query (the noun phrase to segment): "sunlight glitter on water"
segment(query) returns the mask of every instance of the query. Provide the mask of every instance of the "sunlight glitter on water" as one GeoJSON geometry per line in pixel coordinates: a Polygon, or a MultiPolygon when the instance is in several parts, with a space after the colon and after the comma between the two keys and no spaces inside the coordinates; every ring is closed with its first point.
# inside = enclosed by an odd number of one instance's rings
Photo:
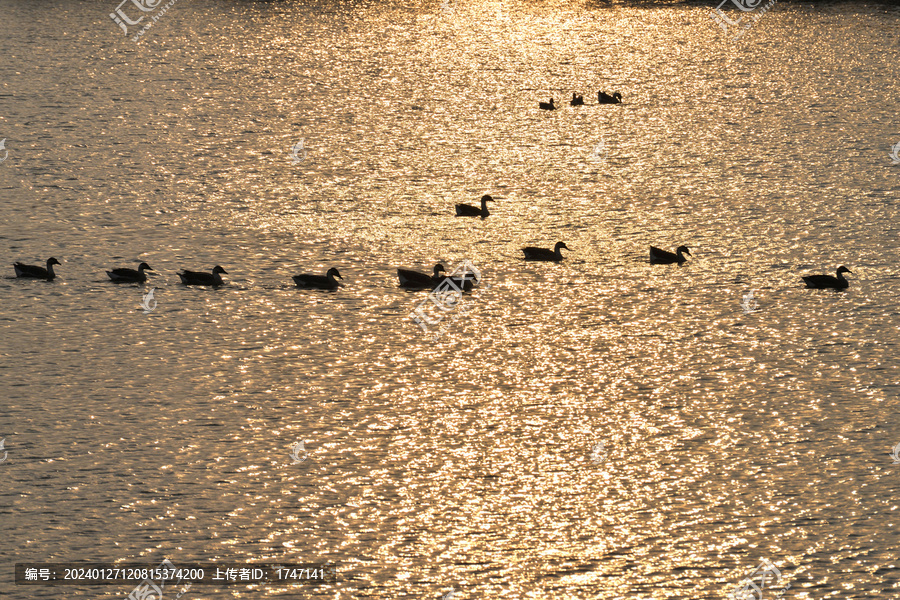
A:
{"type": "MultiPolygon", "coordinates": [[[[7,262],[62,259],[53,283],[0,279],[4,397],[0,419],[8,538],[2,565],[24,560],[333,561],[343,570],[337,585],[192,588],[185,596],[438,597],[580,598],[722,598],[763,558],[776,563],[798,599],[888,597],[897,589],[896,474],[889,452],[897,443],[896,169],[890,161],[899,59],[893,37],[896,9],[776,7],[735,45],[722,38],[706,7],[611,7],[589,4],[461,3],[419,4],[176,3],[135,45],[105,16],[115,7],[94,1],[43,12],[13,1],[4,20],[0,132],[10,156],[0,165],[7,262]],[[435,342],[409,316],[427,293],[398,289],[396,268],[454,267],[467,259],[479,267],[485,283],[464,297],[465,310],[435,342]],[[800,275],[831,272],[842,263],[854,272],[845,293],[803,290],[800,275]],[[181,286],[175,271],[218,265],[229,272],[219,290],[181,286]],[[110,285],[103,271],[147,260],[156,270],[147,285],[110,285]],[[297,290],[290,276],[339,268],[345,287],[332,291],[297,290]],[[647,264],[649,246],[690,246],[692,259],[682,267],[647,264]],[[559,240],[570,248],[561,264],[523,262],[522,246],[552,247],[559,240]],[[486,192],[497,199],[487,220],[455,218],[453,204],[474,203],[486,192]],[[597,106],[596,90],[622,91],[623,105],[597,106]],[[159,304],[147,315],[140,306],[150,285],[159,304]],[[747,313],[741,303],[751,289],[758,307],[747,313]],[[571,92],[585,94],[585,107],[569,107],[571,92]],[[537,109],[551,96],[561,109],[537,109]]],[[[13,586],[0,568],[0,588],[12,598],[58,597],[58,588],[13,586]]],[[[65,587],[67,597],[122,597],[130,591],[116,587],[65,587]]]]}

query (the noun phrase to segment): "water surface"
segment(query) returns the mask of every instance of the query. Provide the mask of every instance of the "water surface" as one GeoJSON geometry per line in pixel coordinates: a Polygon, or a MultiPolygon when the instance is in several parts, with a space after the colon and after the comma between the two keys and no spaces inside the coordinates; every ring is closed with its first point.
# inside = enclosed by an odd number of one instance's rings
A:
{"type": "Polygon", "coordinates": [[[889,598],[898,593],[897,472],[889,452],[900,440],[898,421],[897,166],[891,164],[900,76],[896,8],[863,5],[812,7],[778,3],[737,44],[724,38],[705,7],[615,7],[594,3],[408,3],[178,2],[135,44],[109,18],[113,2],[5,1],[0,29],[0,132],[10,156],[0,166],[0,247],[6,271],[0,282],[0,431],[9,458],[0,467],[0,591],[14,599],[124,597],[132,586],[44,588],[12,585],[13,563],[27,561],[336,562],[340,582],[317,589],[281,586],[193,587],[184,597],[438,598],[453,588],[457,598],[610,599],[721,598],[764,557],[776,563],[791,586],[788,599],[889,598]],[[397,288],[396,267],[456,266],[467,258],[483,272],[484,284],[464,299],[466,310],[435,343],[408,317],[425,295],[397,288]],[[346,284],[337,292],[297,291],[289,276],[335,266],[346,284]],[[843,263],[854,272],[846,293],[804,290],[800,275],[830,272],[843,263]],[[9,262],[39,263],[51,255],[63,262],[53,283],[15,280],[9,262]],[[561,264],[524,263],[519,248],[563,240],[572,250],[561,264]],[[149,285],[112,285],[103,271],[143,261],[157,270],[149,285]],[[225,266],[227,286],[215,290],[180,286],[177,269],[207,270],[225,266]],[[647,246],[690,246],[694,259],[682,268],[648,265],[647,246]],[[456,219],[452,206],[495,195],[489,219],[456,219]],[[588,106],[539,112],[538,100],[564,100],[583,92],[588,106]],[[594,105],[597,89],[624,93],[621,106],[594,105]],[[145,316],[139,302],[154,286],[158,307],[145,316]],[[290,450],[302,440],[308,456],[293,465],[290,450]],[[290,151],[302,138],[306,159],[295,165],[290,151]],[[746,313],[740,303],[753,290],[757,310],[746,313]]]}

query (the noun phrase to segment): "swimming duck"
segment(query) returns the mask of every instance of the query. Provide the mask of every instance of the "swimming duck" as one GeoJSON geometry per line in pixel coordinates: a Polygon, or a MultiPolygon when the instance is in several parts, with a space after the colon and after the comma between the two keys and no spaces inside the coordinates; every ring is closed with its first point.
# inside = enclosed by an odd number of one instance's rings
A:
{"type": "Polygon", "coordinates": [[[154,270],[145,262],[141,262],[137,270],[126,268],[117,268],[106,272],[112,281],[117,283],[122,282],[135,282],[142,283],[147,280],[147,275],[143,272],[146,270],[154,270]]]}
{"type": "Polygon", "coordinates": [[[471,291],[475,284],[475,280],[473,277],[443,276],[439,276],[434,285],[435,288],[446,282],[452,283],[452,285],[465,291],[471,291]]]}
{"type": "Polygon", "coordinates": [[[650,245],[650,264],[671,264],[676,263],[680,265],[687,260],[683,254],[692,255],[686,246],[680,246],[676,249],[676,253],[666,251],[650,245]]]}
{"type": "Polygon", "coordinates": [[[570,102],[571,107],[572,106],[579,106],[584,105],[583,96],[576,95],[576,93],[573,93],[573,96],[570,102]]]}
{"type": "Polygon", "coordinates": [[[544,248],[534,247],[526,247],[522,249],[525,255],[525,260],[546,261],[552,261],[556,262],[561,261],[563,257],[560,250],[563,248],[569,250],[565,243],[561,242],[557,242],[553,251],[544,248]]]}
{"type": "Polygon", "coordinates": [[[335,280],[335,277],[343,279],[339,272],[336,268],[330,268],[324,276],[308,274],[304,274],[293,276],[293,279],[297,287],[313,289],[336,289],[342,285],[335,280]]]}
{"type": "Polygon", "coordinates": [[[554,103],[554,99],[550,97],[550,102],[548,103],[543,102],[539,102],[539,108],[545,110],[554,110],[557,108],[554,103]]]}
{"type": "Polygon", "coordinates": [[[439,283],[442,278],[440,273],[446,271],[442,264],[435,264],[433,271],[433,276],[428,274],[406,269],[397,269],[397,272],[401,287],[414,288],[429,288],[434,286],[439,283]]]}
{"type": "Polygon", "coordinates": [[[62,264],[55,258],[51,257],[46,262],[46,268],[38,266],[28,265],[18,262],[14,263],[15,272],[17,277],[24,278],[36,278],[43,279],[50,281],[56,277],[52,266],[62,264]]]}
{"type": "Polygon", "coordinates": [[[843,273],[852,273],[849,269],[844,266],[840,266],[836,272],[836,277],[828,275],[815,275],[803,277],[802,278],[808,288],[817,288],[822,289],[829,288],[837,290],[842,290],[848,288],[849,282],[843,277],[843,273]]]}
{"type": "Polygon", "coordinates": [[[477,217],[486,218],[490,214],[486,205],[487,202],[494,202],[494,199],[489,195],[484,195],[481,199],[481,208],[480,208],[465,204],[455,204],[456,216],[477,217]]]}
{"type": "Polygon", "coordinates": [[[182,273],[178,273],[181,280],[184,285],[223,286],[223,281],[220,274],[228,274],[222,267],[217,265],[213,268],[212,273],[198,272],[186,270],[182,273]]]}
{"type": "Polygon", "coordinates": [[[598,104],[616,104],[621,103],[622,94],[618,92],[614,92],[611,96],[602,91],[598,91],[598,104]]]}

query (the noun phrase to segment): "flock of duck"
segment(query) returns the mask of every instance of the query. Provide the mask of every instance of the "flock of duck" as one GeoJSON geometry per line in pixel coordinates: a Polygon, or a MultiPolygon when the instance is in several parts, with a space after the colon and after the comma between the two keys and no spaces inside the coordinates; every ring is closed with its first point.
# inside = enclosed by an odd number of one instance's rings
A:
{"type": "MultiPolygon", "coordinates": [[[[853,273],[844,266],[839,266],[835,277],[828,275],[815,275],[802,277],[808,288],[828,288],[838,290],[846,289],[850,283],[843,277],[843,273],[853,273]]],[[[674,253],[650,246],[650,264],[682,264],[687,260],[683,254],[691,255],[686,246],[679,246],[674,253]]],[[[553,252],[546,249],[529,247],[523,249],[528,260],[539,260],[558,261],[562,260],[562,256],[559,252],[560,248],[567,248],[564,243],[558,242],[553,252]]],[[[489,196],[483,196],[481,206],[481,210],[467,205],[457,205],[457,216],[480,216],[485,219],[489,214],[485,202],[493,199],[489,196]]],[[[598,93],[598,104],[622,104],[622,95],[619,91],[608,94],[601,90],[598,93]]],[[[539,102],[539,108],[543,110],[555,110],[559,107],[555,104],[555,100],[551,97],[549,102],[539,102]]],[[[583,96],[573,92],[570,106],[581,106],[585,105],[583,96]]]]}
{"type": "MultiPolygon", "coordinates": [[[[224,284],[221,274],[228,274],[223,267],[216,265],[210,273],[187,270],[177,273],[183,285],[194,285],[218,287],[224,284]]],[[[340,285],[334,278],[342,278],[337,269],[331,267],[324,276],[308,274],[295,275],[293,279],[297,287],[332,289],[340,285]]],[[[52,257],[46,261],[46,267],[25,264],[18,262],[14,264],[16,276],[22,278],[34,278],[52,281],[56,276],[52,266],[61,264],[56,258],[52,257]]],[[[147,281],[147,271],[154,271],[146,262],[141,262],[137,269],[125,268],[116,268],[106,272],[109,278],[115,283],[143,283],[147,281]]]]}
{"type": "MultiPolygon", "coordinates": [[[[465,277],[461,278],[442,275],[446,271],[443,265],[436,264],[431,275],[407,269],[397,269],[400,287],[413,288],[435,288],[447,279],[466,290],[471,289],[474,280],[465,277]]],[[[325,275],[301,274],[292,278],[297,287],[317,289],[335,289],[341,286],[337,279],[344,280],[336,268],[330,268],[325,275]]],[[[220,286],[224,284],[221,275],[228,273],[218,264],[210,273],[186,270],[178,273],[183,285],[220,286]]],[[[802,277],[809,288],[845,289],[849,284],[842,274],[851,272],[842,266],[837,269],[837,276],[817,275],[802,277]]],[[[14,266],[17,277],[39,278],[50,281],[56,277],[52,266],[61,264],[52,256],[43,267],[15,262],[14,266]]],[[[117,268],[106,273],[114,283],[142,283],[147,281],[147,270],[153,270],[146,262],[142,262],[137,269],[117,268]]],[[[557,242],[552,250],[539,247],[522,247],[525,260],[559,262],[563,260],[562,249],[570,250],[564,242],[557,242]]],[[[650,264],[683,264],[691,253],[686,246],[679,246],[674,253],[650,246],[650,264]]],[[[455,206],[456,216],[487,218],[490,214],[486,203],[495,201],[489,194],[481,197],[480,207],[460,203],[455,206]]],[[[598,94],[598,104],[621,104],[623,95],[619,92],[608,94],[601,90],[598,94]]],[[[552,96],[548,103],[540,102],[538,107],[544,110],[558,109],[552,96]]],[[[570,106],[584,106],[583,97],[573,92],[570,106]]]]}
{"type": "MultiPolygon", "coordinates": [[[[435,288],[448,279],[465,290],[470,290],[475,282],[470,278],[441,275],[447,271],[442,264],[436,264],[431,275],[408,269],[397,269],[400,287],[422,289],[435,288]]],[[[297,275],[292,278],[297,287],[313,289],[335,289],[341,286],[337,279],[344,280],[336,268],[329,268],[325,275],[303,274],[297,275]]],[[[217,264],[210,273],[187,270],[178,273],[183,285],[218,286],[224,285],[221,275],[228,273],[217,264]]],[[[839,266],[835,277],[828,275],[811,275],[802,278],[808,288],[828,288],[838,290],[846,289],[849,284],[843,274],[852,272],[844,266],[839,266]]],[[[16,276],[22,278],[35,278],[50,281],[57,277],[52,266],[62,264],[55,258],[51,257],[46,262],[46,267],[24,264],[17,261],[14,265],[16,276]]],[[[154,271],[146,262],[141,262],[137,269],[117,268],[105,272],[113,283],[144,283],[147,279],[147,271],[154,271]]],[[[522,248],[525,260],[536,261],[559,262],[563,260],[562,249],[570,250],[561,240],[551,249],[530,246],[522,248]]],[[[687,246],[681,245],[673,253],[650,245],[649,256],[650,264],[683,264],[691,254],[687,246]]],[[[489,194],[481,197],[480,207],[458,203],[455,208],[456,217],[479,217],[483,219],[490,215],[486,203],[495,201],[489,194]]]]}
{"type": "MultiPolygon", "coordinates": [[[[220,274],[228,274],[221,266],[215,266],[210,273],[185,270],[178,274],[183,284],[190,285],[219,286],[224,284],[220,274]]],[[[61,264],[56,258],[52,257],[46,261],[46,267],[24,264],[20,262],[14,263],[14,268],[17,278],[34,278],[52,281],[56,276],[52,266],[61,264]]],[[[141,262],[137,270],[129,268],[116,268],[105,272],[114,283],[141,283],[146,282],[147,278],[145,271],[154,271],[146,262],[141,262]]]]}
{"type": "MultiPolygon", "coordinates": [[[[622,101],[622,95],[618,92],[608,94],[602,91],[598,91],[598,104],[620,104],[622,101]]],[[[556,105],[554,99],[551,97],[549,102],[539,102],[539,108],[545,110],[555,110],[560,107],[556,105]]],[[[570,106],[584,106],[584,101],[583,96],[573,92],[572,98],[570,101],[570,106]]]]}
{"type": "MultiPolygon", "coordinates": [[[[843,265],[837,269],[836,277],[828,275],[816,275],[802,277],[808,288],[829,288],[839,290],[846,289],[850,283],[843,277],[843,273],[853,273],[843,265]]],[[[410,287],[414,285],[420,286],[440,284],[445,278],[438,274],[445,269],[441,264],[436,264],[432,275],[400,269],[398,273],[402,286],[410,287]]],[[[684,255],[691,256],[689,248],[683,245],[676,248],[675,252],[670,252],[651,245],[649,251],[650,264],[683,264],[688,260],[684,255]]],[[[526,260],[559,262],[563,259],[561,249],[570,250],[564,242],[557,242],[553,250],[536,247],[526,247],[522,249],[526,260]]],[[[489,194],[481,197],[480,208],[465,204],[456,204],[456,216],[487,218],[490,214],[486,203],[495,201],[489,194]]],[[[620,94],[616,92],[612,97],[621,98],[620,94]]],[[[573,104],[575,98],[573,93],[573,104]]]]}

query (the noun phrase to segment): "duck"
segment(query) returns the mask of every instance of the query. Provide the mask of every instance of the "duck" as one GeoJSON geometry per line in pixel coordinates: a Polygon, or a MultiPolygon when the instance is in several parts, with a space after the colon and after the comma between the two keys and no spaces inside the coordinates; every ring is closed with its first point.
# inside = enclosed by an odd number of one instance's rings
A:
{"type": "Polygon", "coordinates": [[[680,265],[688,260],[684,256],[684,254],[691,255],[689,249],[685,246],[680,246],[676,249],[676,253],[669,252],[653,246],[650,246],[650,264],[671,264],[676,263],[680,265]]]}
{"type": "Polygon", "coordinates": [[[292,277],[297,287],[313,289],[336,289],[342,285],[335,280],[335,277],[343,279],[339,272],[336,268],[330,268],[324,276],[308,274],[301,274],[292,277]]]}
{"type": "Polygon", "coordinates": [[[573,93],[570,103],[571,106],[579,106],[584,105],[583,96],[580,96],[575,93],[573,93]]]}
{"type": "Polygon", "coordinates": [[[143,272],[146,270],[154,270],[145,262],[141,262],[137,270],[126,268],[117,268],[106,272],[112,281],[117,283],[124,282],[135,282],[142,283],[147,281],[147,275],[143,272]]]}
{"type": "Polygon", "coordinates": [[[824,289],[829,288],[837,290],[842,290],[848,288],[849,282],[844,278],[843,273],[852,273],[849,269],[844,266],[839,266],[836,271],[836,277],[828,275],[814,275],[803,277],[802,278],[808,288],[824,289]]]}
{"type": "Polygon", "coordinates": [[[471,291],[476,283],[475,279],[471,277],[443,276],[439,276],[434,285],[435,289],[448,282],[453,287],[458,288],[464,291],[471,291]]]}
{"type": "Polygon", "coordinates": [[[486,205],[487,202],[494,202],[494,199],[489,195],[484,195],[481,199],[481,208],[480,208],[465,204],[455,204],[456,216],[475,217],[480,217],[483,219],[489,216],[489,212],[486,205]]]}
{"type": "Polygon", "coordinates": [[[543,110],[556,110],[557,107],[556,107],[554,103],[554,99],[551,97],[549,103],[541,102],[539,102],[539,108],[543,110]]]}
{"type": "Polygon", "coordinates": [[[406,269],[397,269],[397,272],[401,287],[414,288],[432,288],[444,278],[439,274],[446,271],[443,265],[439,263],[434,266],[433,275],[428,274],[406,269]]]}
{"type": "Polygon", "coordinates": [[[476,283],[474,276],[470,277],[468,273],[464,277],[440,275],[447,270],[440,263],[435,265],[432,276],[423,273],[406,269],[397,269],[401,287],[418,289],[435,288],[446,281],[449,280],[453,285],[466,291],[470,291],[476,283]]]}
{"type": "Polygon", "coordinates": [[[224,284],[220,274],[228,274],[222,267],[217,265],[213,268],[211,273],[198,272],[186,270],[182,273],[177,273],[181,279],[183,285],[219,286],[224,284]]]}
{"type": "Polygon", "coordinates": [[[602,91],[598,91],[598,104],[616,104],[621,103],[622,94],[618,92],[615,92],[610,95],[602,91]]]}
{"type": "Polygon", "coordinates": [[[46,261],[46,268],[32,265],[28,265],[18,262],[14,263],[15,272],[17,277],[24,278],[35,278],[44,279],[51,282],[56,276],[53,269],[53,265],[58,265],[62,264],[56,258],[52,257],[46,261]]]}
{"type": "Polygon", "coordinates": [[[563,248],[569,250],[565,243],[561,242],[557,242],[553,251],[544,248],[534,247],[526,247],[522,249],[525,255],[525,260],[544,261],[552,261],[557,262],[561,261],[563,257],[560,250],[563,248]]]}

